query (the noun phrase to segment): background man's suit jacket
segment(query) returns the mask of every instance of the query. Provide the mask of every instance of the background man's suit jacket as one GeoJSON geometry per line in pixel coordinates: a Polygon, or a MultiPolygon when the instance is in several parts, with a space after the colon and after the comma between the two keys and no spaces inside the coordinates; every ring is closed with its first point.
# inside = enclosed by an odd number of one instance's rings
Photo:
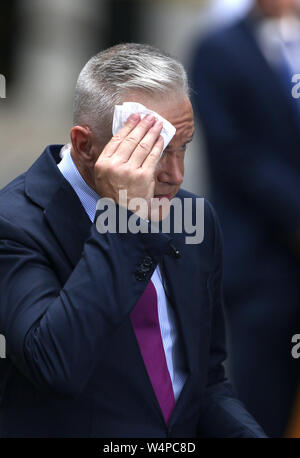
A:
{"type": "MultiPolygon", "coordinates": [[[[0,362],[0,436],[154,437],[233,436],[263,436],[261,429],[233,396],[230,385],[226,380],[222,364],[225,357],[223,312],[221,295],[222,253],[220,233],[214,211],[207,202],[205,209],[205,239],[200,245],[184,245],[184,234],[99,234],[91,223],[74,191],[57,168],[61,145],[49,147],[27,172],[8,185],[0,194],[0,332],[5,335],[7,343],[7,359],[0,362]],[[186,358],[188,377],[167,428],[145,368],[129,315],[159,262],[162,266],[170,296],[177,315],[179,332],[186,358]],[[143,279],[138,273],[145,256],[151,256],[152,266],[143,279]],[[178,260],[174,257],[170,248],[170,240],[183,255],[178,260]]],[[[179,197],[195,197],[180,190],[179,197]]]]}
{"type": "Polygon", "coordinates": [[[300,113],[295,106],[300,102],[293,99],[291,92],[293,85],[288,79],[287,70],[285,76],[273,69],[259,48],[255,35],[254,25],[248,17],[230,26],[210,35],[196,45],[190,73],[194,95],[195,107],[203,125],[211,183],[212,199],[218,213],[224,235],[225,284],[228,289],[232,288],[234,294],[239,290],[250,289],[263,279],[276,277],[296,294],[298,287],[299,264],[288,243],[300,230],[300,113]]]}
{"type": "Polygon", "coordinates": [[[291,337],[299,331],[300,315],[299,311],[300,297],[299,279],[300,263],[296,254],[295,241],[296,235],[300,236],[300,114],[296,106],[300,101],[294,100],[291,93],[293,85],[287,71],[273,68],[259,47],[254,20],[249,17],[211,34],[196,45],[191,72],[195,106],[201,120],[207,148],[207,157],[211,180],[211,198],[219,217],[224,236],[224,290],[229,323],[230,367],[233,382],[238,394],[269,436],[279,437],[284,433],[299,380],[299,363],[291,357],[291,337]]]}

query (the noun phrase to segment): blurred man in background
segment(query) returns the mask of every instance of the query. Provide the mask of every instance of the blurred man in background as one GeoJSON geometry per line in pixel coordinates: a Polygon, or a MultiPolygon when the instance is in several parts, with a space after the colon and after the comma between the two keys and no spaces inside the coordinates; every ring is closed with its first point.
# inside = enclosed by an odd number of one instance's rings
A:
{"type": "Polygon", "coordinates": [[[300,288],[299,283],[300,261],[300,109],[293,74],[300,74],[300,24],[297,0],[257,0],[247,16],[230,26],[212,34],[197,45],[191,70],[192,86],[195,92],[194,100],[204,131],[210,168],[213,199],[219,213],[224,232],[225,250],[225,289],[228,321],[230,328],[230,372],[238,394],[269,435],[277,437],[282,435],[286,429],[299,379],[299,365],[291,356],[291,338],[300,328],[300,288]]]}

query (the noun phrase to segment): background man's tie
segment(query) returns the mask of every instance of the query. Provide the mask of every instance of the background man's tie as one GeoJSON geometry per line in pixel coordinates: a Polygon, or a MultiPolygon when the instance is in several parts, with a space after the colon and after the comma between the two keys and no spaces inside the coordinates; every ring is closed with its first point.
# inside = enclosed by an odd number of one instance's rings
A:
{"type": "Polygon", "coordinates": [[[168,424],[172,411],[175,405],[175,399],[171,380],[167,365],[160,329],[158,312],[157,297],[156,290],[151,279],[144,292],[130,315],[133,326],[145,364],[146,368],[154,390],[162,411],[166,424],[168,424]]]}

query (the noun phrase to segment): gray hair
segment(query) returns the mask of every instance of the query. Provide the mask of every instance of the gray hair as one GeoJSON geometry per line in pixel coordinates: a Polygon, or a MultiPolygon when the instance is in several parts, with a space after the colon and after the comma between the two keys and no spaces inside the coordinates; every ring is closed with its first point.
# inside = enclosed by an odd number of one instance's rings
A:
{"type": "Polygon", "coordinates": [[[112,121],[114,106],[122,102],[125,94],[131,91],[139,91],[151,95],[164,95],[177,90],[189,94],[187,75],[182,64],[169,55],[149,45],[132,43],[126,43],[114,46],[103,51],[92,57],[83,68],[78,78],[75,91],[73,118],[73,125],[88,125],[95,133],[107,134],[109,128],[112,121]]]}

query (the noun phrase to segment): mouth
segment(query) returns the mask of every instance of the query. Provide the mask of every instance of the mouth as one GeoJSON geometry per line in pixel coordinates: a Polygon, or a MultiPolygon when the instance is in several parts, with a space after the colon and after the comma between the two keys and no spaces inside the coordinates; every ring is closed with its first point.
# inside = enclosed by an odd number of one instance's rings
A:
{"type": "Polygon", "coordinates": [[[155,197],[154,198],[160,199],[165,198],[169,199],[170,201],[172,197],[172,194],[157,194],[153,196],[155,197]]]}

